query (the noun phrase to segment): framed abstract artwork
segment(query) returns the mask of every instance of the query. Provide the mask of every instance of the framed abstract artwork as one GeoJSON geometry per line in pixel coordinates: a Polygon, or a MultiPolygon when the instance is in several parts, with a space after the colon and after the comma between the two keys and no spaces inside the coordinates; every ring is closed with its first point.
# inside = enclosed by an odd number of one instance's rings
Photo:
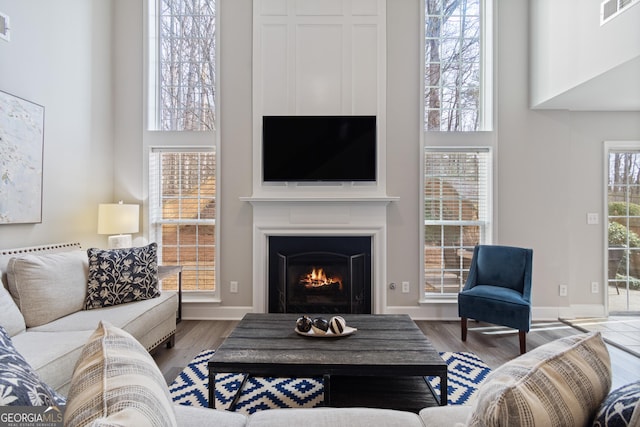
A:
{"type": "Polygon", "coordinates": [[[44,107],[0,90],[0,224],[42,223],[42,215],[43,152],[44,134],[44,107]]]}

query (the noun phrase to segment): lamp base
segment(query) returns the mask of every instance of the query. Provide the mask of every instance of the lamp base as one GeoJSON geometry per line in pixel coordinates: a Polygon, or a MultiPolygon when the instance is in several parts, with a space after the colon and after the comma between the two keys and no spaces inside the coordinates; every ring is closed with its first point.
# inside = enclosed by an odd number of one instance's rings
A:
{"type": "Polygon", "coordinates": [[[109,249],[115,249],[128,248],[132,247],[132,236],[129,234],[123,234],[119,235],[109,236],[108,241],[108,245],[109,249]]]}

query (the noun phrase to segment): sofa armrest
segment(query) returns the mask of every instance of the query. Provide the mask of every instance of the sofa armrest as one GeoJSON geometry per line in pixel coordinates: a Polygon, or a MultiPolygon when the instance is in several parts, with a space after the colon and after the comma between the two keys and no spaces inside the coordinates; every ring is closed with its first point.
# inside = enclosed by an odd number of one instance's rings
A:
{"type": "Polygon", "coordinates": [[[424,408],[419,413],[425,427],[464,426],[468,417],[471,413],[473,407],[469,405],[450,405],[446,406],[441,406],[424,408]]]}

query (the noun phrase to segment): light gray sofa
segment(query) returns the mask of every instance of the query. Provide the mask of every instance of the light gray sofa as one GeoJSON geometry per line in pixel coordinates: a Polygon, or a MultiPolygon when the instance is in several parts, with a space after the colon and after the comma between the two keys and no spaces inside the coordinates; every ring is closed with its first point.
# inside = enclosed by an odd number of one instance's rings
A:
{"type": "Polygon", "coordinates": [[[113,306],[88,310],[83,309],[88,273],[88,256],[78,243],[63,243],[35,247],[0,250],[0,271],[3,285],[0,289],[0,325],[8,332],[15,347],[36,371],[42,380],[61,394],[66,395],[76,362],[86,341],[102,319],[129,332],[150,352],[165,343],[171,347],[175,340],[177,300],[176,292],[163,292],[156,298],[113,306]],[[13,271],[12,266],[19,257],[21,267],[13,271]]]}

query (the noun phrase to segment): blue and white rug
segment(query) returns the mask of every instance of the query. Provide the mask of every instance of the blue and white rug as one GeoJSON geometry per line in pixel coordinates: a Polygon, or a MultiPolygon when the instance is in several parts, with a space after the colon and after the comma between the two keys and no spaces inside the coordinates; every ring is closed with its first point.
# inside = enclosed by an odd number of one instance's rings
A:
{"type": "MultiPolygon", "coordinates": [[[[262,410],[276,408],[307,407],[317,407],[322,405],[323,395],[322,378],[292,378],[250,377],[244,386],[234,411],[249,414],[262,410]]],[[[472,353],[464,352],[441,352],[441,356],[448,365],[448,403],[452,405],[470,404],[477,389],[491,370],[484,362],[472,353]]],[[[175,404],[208,407],[208,372],[207,363],[215,350],[204,350],[194,359],[170,385],[170,392],[175,404]]],[[[243,380],[243,374],[217,374],[216,379],[216,389],[215,396],[217,409],[228,409],[243,380]]],[[[439,395],[439,377],[425,377],[439,395]]]]}

